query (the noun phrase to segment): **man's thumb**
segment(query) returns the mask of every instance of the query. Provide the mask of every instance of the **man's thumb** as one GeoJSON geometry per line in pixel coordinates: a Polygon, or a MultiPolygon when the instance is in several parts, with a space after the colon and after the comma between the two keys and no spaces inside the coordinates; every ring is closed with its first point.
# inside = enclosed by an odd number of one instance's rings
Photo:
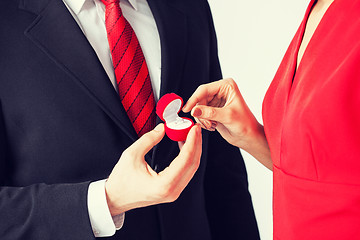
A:
{"type": "Polygon", "coordinates": [[[157,144],[161,141],[164,136],[165,133],[164,124],[159,124],[151,131],[145,134],[141,137],[131,146],[129,147],[131,148],[140,154],[144,155],[149,151],[157,144]]]}

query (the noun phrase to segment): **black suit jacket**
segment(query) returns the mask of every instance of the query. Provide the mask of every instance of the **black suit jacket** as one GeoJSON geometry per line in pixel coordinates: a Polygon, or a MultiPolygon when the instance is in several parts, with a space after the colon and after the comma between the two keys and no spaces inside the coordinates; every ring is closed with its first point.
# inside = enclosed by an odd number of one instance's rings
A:
{"type": "MultiPolygon", "coordinates": [[[[29,240],[56,239],[71,239],[88,240],[94,238],[90,224],[87,209],[88,182],[106,178],[124,150],[138,139],[113,87],[95,53],[71,15],[61,0],[0,0],[0,180],[1,184],[0,199],[0,239],[25,239],[29,240]]],[[[226,143],[218,134],[203,132],[203,154],[200,167],[189,185],[174,203],[133,210],[126,213],[125,225],[112,239],[182,240],[233,239],[259,239],[258,232],[248,188],[246,170],[239,150],[226,143]]],[[[208,3],[204,0],[148,0],[159,30],[162,50],[162,76],[161,95],[174,91],[186,100],[200,84],[220,79],[221,75],[217,54],[217,43],[208,3]]],[[[178,153],[177,143],[166,138],[145,158],[154,169],[163,170],[178,153]]]]}

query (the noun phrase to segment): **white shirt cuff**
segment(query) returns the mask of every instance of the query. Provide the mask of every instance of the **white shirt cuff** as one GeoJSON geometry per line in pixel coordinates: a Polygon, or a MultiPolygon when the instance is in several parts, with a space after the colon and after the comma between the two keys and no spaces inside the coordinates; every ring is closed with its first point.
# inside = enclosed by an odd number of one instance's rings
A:
{"type": "Polygon", "coordinates": [[[112,217],[106,201],[105,184],[106,180],[103,180],[90,183],[88,191],[88,210],[91,224],[93,232],[96,237],[106,237],[113,236],[117,230],[118,230],[123,226],[125,215],[125,213],[118,215],[112,217]]]}

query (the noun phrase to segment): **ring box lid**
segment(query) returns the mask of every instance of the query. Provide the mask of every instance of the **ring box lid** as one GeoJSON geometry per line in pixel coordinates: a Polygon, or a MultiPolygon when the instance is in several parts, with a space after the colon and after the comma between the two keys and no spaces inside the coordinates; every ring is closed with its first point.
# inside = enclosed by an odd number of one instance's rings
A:
{"type": "Polygon", "coordinates": [[[166,122],[166,123],[170,123],[175,121],[179,118],[178,114],[180,111],[183,104],[183,100],[181,97],[174,93],[170,93],[165,95],[158,101],[156,109],[156,112],[160,119],[166,122]]]}

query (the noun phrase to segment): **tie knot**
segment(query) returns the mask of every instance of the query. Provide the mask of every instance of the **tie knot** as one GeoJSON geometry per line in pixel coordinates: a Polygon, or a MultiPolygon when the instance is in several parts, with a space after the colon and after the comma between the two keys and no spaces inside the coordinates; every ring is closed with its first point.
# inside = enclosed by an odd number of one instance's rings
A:
{"type": "Polygon", "coordinates": [[[107,6],[111,4],[119,4],[120,0],[101,0],[105,6],[107,6]]]}

